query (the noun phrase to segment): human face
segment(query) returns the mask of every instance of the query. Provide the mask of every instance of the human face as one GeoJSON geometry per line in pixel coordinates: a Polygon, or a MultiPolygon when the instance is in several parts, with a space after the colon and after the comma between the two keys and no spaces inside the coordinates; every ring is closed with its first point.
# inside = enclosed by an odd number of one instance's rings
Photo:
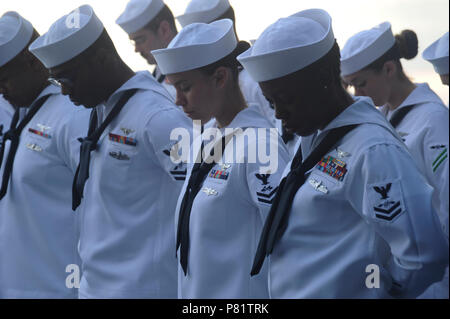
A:
{"type": "Polygon", "coordinates": [[[130,34],[129,38],[133,43],[135,47],[135,52],[140,54],[150,65],[155,65],[156,61],[151,53],[151,51],[160,49],[164,48],[162,39],[159,34],[154,32],[150,29],[144,28],[134,33],[130,34]]]}
{"type": "Polygon", "coordinates": [[[203,125],[205,124],[218,113],[215,103],[218,99],[214,97],[215,88],[213,76],[209,76],[197,70],[194,70],[185,72],[168,75],[167,77],[169,81],[175,88],[177,93],[176,104],[182,107],[187,116],[194,120],[201,120],[203,125]]]}
{"type": "Polygon", "coordinates": [[[102,80],[94,78],[97,73],[94,64],[87,60],[70,62],[54,68],[50,69],[50,82],[59,86],[63,95],[69,96],[72,103],[78,106],[82,105],[88,108],[92,108],[103,102],[101,97],[99,96],[99,92],[102,92],[101,86],[102,80]]]}
{"type": "Polygon", "coordinates": [[[0,68],[0,93],[13,107],[27,107],[31,105],[42,89],[42,83],[38,83],[41,79],[36,74],[36,63],[40,63],[37,60],[31,61],[32,57],[25,58],[23,55],[14,59],[0,68]]]}
{"type": "Polygon", "coordinates": [[[297,134],[301,136],[307,136],[312,134],[323,126],[325,119],[323,115],[325,111],[323,105],[314,93],[313,87],[305,81],[300,79],[297,75],[289,75],[285,77],[269,81],[259,83],[262,91],[267,100],[274,106],[276,117],[281,120],[284,127],[289,131],[297,134]]]}
{"type": "Polygon", "coordinates": [[[343,77],[344,82],[350,86],[354,87],[356,96],[367,96],[371,98],[376,106],[381,106],[385,105],[388,101],[389,94],[390,90],[389,79],[385,74],[384,70],[378,72],[374,70],[369,69],[367,70],[362,70],[350,75],[343,77]]]}

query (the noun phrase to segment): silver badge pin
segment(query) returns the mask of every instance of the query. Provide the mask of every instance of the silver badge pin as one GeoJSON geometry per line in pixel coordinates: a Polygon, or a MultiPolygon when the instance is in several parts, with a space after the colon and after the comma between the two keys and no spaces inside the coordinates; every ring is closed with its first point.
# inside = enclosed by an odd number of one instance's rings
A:
{"type": "Polygon", "coordinates": [[[310,179],[309,182],[311,186],[313,186],[314,189],[325,194],[328,194],[329,192],[326,186],[322,184],[322,182],[314,179],[310,179]]]}
{"type": "Polygon", "coordinates": [[[202,189],[202,193],[203,192],[209,196],[217,196],[218,194],[219,193],[215,190],[211,188],[206,187],[202,189]]]}
{"type": "Polygon", "coordinates": [[[398,132],[398,133],[400,137],[405,137],[409,135],[409,133],[403,132],[398,132]]]}
{"type": "Polygon", "coordinates": [[[232,167],[231,166],[230,164],[229,164],[220,164],[220,167],[223,169],[221,170],[226,170],[232,167]]]}
{"type": "Polygon", "coordinates": [[[344,151],[339,148],[336,149],[336,150],[338,154],[339,159],[340,158],[344,158],[349,157],[352,155],[349,153],[344,151]]]}
{"type": "Polygon", "coordinates": [[[37,126],[40,130],[40,131],[44,133],[46,130],[50,130],[51,128],[51,127],[41,124],[37,124],[37,126]]]}
{"type": "Polygon", "coordinates": [[[117,152],[113,151],[109,153],[110,156],[118,160],[125,161],[131,160],[130,159],[128,155],[121,152],[117,152]]]}
{"type": "Polygon", "coordinates": [[[36,144],[30,144],[30,143],[26,145],[27,148],[33,151],[40,152],[44,151],[43,150],[41,147],[36,144]]]}
{"type": "Polygon", "coordinates": [[[119,129],[126,135],[128,135],[135,132],[135,130],[124,128],[119,129]]]}

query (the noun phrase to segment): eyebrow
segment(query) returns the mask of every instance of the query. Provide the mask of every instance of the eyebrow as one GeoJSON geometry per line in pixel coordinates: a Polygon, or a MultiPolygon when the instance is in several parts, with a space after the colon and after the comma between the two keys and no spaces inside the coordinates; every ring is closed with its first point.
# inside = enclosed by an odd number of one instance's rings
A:
{"type": "Polygon", "coordinates": [[[184,82],[187,82],[187,80],[183,80],[185,79],[177,81],[175,84],[172,85],[175,86],[175,87],[180,85],[184,82]]]}

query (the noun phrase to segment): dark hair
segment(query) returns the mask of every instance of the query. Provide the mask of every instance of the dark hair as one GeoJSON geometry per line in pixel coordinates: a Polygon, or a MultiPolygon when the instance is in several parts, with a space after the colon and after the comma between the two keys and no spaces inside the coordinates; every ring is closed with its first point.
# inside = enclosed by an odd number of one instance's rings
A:
{"type": "Polygon", "coordinates": [[[7,63],[7,65],[12,65],[15,63],[23,63],[23,59],[27,59],[27,60],[31,58],[34,59],[35,57],[28,49],[29,47],[40,35],[36,29],[33,29],[33,32],[30,40],[28,43],[21,52],[16,55],[12,60],[7,63]]]}
{"type": "Polygon", "coordinates": [[[173,31],[177,32],[177,28],[175,23],[175,19],[173,14],[170,9],[167,5],[164,5],[164,6],[161,10],[144,28],[148,29],[154,32],[155,33],[157,32],[162,21],[167,21],[172,29],[173,29],[173,31]]]}
{"type": "Polygon", "coordinates": [[[244,41],[240,41],[234,51],[225,57],[220,60],[209,65],[203,67],[198,70],[208,75],[212,75],[216,70],[217,68],[222,67],[226,67],[231,69],[233,77],[233,80],[237,83],[238,81],[239,73],[242,69],[242,65],[238,62],[237,57],[238,56],[250,48],[250,44],[244,41]]]}
{"type": "Polygon", "coordinates": [[[340,59],[341,57],[340,52],[340,48],[336,40],[333,46],[323,57],[311,64],[297,72],[301,74],[302,78],[311,79],[315,79],[308,82],[314,85],[318,85],[319,87],[332,86],[342,86],[341,81],[340,59]]]}
{"type": "Polygon", "coordinates": [[[399,34],[395,35],[395,43],[388,51],[375,61],[363,69],[366,70],[371,69],[377,72],[381,71],[384,65],[387,61],[394,61],[397,65],[399,69],[401,77],[406,77],[403,72],[403,68],[400,59],[404,58],[408,60],[412,59],[417,56],[418,52],[418,40],[417,36],[415,32],[410,30],[404,30],[399,34]]]}
{"type": "Polygon", "coordinates": [[[236,22],[234,9],[233,8],[231,5],[223,14],[214,20],[215,21],[223,19],[229,19],[233,21],[234,23],[236,22]]]}

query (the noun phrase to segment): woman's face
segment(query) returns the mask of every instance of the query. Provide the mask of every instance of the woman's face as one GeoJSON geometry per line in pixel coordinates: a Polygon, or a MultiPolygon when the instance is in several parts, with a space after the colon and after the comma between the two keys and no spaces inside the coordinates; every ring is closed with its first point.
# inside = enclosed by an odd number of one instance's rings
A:
{"type": "Polygon", "coordinates": [[[177,93],[176,104],[182,107],[187,116],[194,120],[201,120],[204,125],[217,114],[217,99],[215,96],[216,87],[214,77],[206,74],[198,70],[193,70],[180,73],[172,74],[167,76],[168,80],[175,88],[177,93]]]}
{"type": "Polygon", "coordinates": [[[376,106],[381,106],[385,105],[388,101],[390,89],[389,78],[387,77],[383,68],[380,72],[375,71],[370,69],[366,70],[362,70],[350,75],[343,77],[344,82],[350,86],[354,87],[355,92],[355,96],[366,96],[371,98],[376,106]]]}
{"type": "Polygon", "coordinates": [[[282,121],[284,127],[290,131],[302,136],[307,136],[312,134],[323,126],[326,119],[323,115],[326,111],[326,105],[322,102],[324,97],[320,97],[313,85],[298,76],[289,75],[282,78],[260,83],[259,84],[266,99],[274,106],[276,117],[282,121]]]}

